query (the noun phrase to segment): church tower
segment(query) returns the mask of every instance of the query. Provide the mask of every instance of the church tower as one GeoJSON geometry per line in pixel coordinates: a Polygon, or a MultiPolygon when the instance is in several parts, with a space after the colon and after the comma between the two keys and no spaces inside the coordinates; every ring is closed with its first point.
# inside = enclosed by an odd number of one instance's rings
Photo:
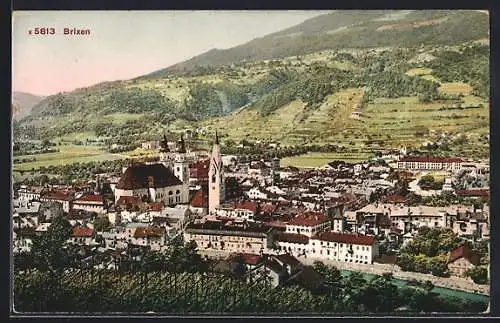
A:
{"type": "Polygon", "coordinates": [[[224,201],[225,197],[224,173],[223,169],[223,165],[218,136],[216,131],[210,162],[209,174],[209,213],[213,213],[216,207],[220,205],[224,201]]]}
{"type": "Polygon", "coordinates": [[[182,135],[177,145],[177,151],[174,160],[173,165],[173,169],[174,175],[178,178],[185,184],[189,184],[189,162],[186,157],[186,149],[184,139],[182,135]]]}

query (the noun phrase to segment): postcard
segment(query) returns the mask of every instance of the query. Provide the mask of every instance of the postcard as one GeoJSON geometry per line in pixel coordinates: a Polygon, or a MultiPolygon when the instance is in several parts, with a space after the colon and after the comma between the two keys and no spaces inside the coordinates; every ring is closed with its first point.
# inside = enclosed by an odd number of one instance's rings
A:
{"type": "Polygon", "coordinates": [[[14,11],[12,26],[12,183],[11,246],[12,266],[11,315],[219,315],[404,316],[443,314],[466,316],[489,312],[490,266],[490,143],[489,12],[482,10],[442,10],[214,11],[14,11]]]}

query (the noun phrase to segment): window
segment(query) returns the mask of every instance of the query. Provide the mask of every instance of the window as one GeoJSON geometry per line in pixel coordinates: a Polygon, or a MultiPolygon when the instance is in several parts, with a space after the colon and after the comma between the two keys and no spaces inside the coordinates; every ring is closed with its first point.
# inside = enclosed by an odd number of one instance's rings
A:
{"type": "Polygon", "coordinates": [[[342,242],[340,245],[341,249],[343,246],[342,242]]]}
{"type": "Polygon", "coordinates": [[[171,191],[170,190],[168,194],[170,195],[173,195],[173,192],[171,191]]]}

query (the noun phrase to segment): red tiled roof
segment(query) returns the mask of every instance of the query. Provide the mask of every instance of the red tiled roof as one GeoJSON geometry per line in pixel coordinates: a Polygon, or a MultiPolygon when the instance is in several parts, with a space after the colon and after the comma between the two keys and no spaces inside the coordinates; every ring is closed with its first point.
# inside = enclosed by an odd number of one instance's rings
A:
{"type": "Polygon", "coordinates": [[[166,233],[166,232],[165,228],[161,227],[160,228],[156,227],[139,227],[135,229],[134,234],[134,238],[139,238],[156,237],[160,237],[166,233]]]}
{"type": "Polygon", "coordinates": [[[208,206],[208,193],[202,188],[196,192],[191,201],[191,206],[197,208],[207,208],[208,206]]]}
{"type": "Polygon", "coordinates": [[[266,203],[261,206],[261,211],[264,213],[268,213],[268,214],[272,213],[276,210],[278,206],[277,205],[269,204],[271,203],[266,203]]]}
{"type": "Polygon", "coordinates": [[[481,197],[488,197],[490,194],[489,189],[472,189],[470,190],[460,190],[456,191],[456,195],[459,196],[481,197]]]}
{"type": "Polygon", "coordinates": [[[94,233],[94,230],[90,228],[86,227],[76,227],[72,229],[72,233],[71,236],[74,237],[92,237],[94,233]]]}
{"type": "Polygon", "coordinates": [[[464,162],[462,159],[453,157],[437,157],[417,156],[406,156],[399,160],[401,162],[419,162],[440,163],[460,163],[464,162]]]}
{"type": "Polygon", "coordinates": [[[72,199],[72,194],[61,191],[49,191],[41,195],[41,198],[55,200],[61,200],[68,201],[72,199]]]}
{"type": "Polygon", "coordinates": [[[164,205],[163,206],[163,202],[153,202],[155,203],[150,203],[149,206],[151,211],[155,211],[158,212],[162,210],[164,205]]]}
{"type": "Polygon", "coordinates": [[[240,256],[245,264],[251,265],[255,265],[259,263],[261,260],[261,256],[257,254],[251,254],[243,253],[239,253],[238,256],[240,256]]]}
{"type": "Polygon", "coordinates": [[[324,214],[316,212],[308,211],[301,214],[295,218],[288,222],[288,225],[304,226],[316,226],[323,223],[327,221],[327,217],[324,214]]]}
{"type": "Polygon", "coordinates": [[[330,232],[320,232],[311,239],[323,240],[321,241],[337,242],[350,244],[367,245],[372,246],[375,242],[375,237],[371,236],[364,235],[350,234],[346,234],[334,232],[328,231],[330,232]]]}
{"type": "Polygon", "coordinates": [[[468,246],[464,245],[463,245],[450,252],[447,263],[451,263],[461,258],[465,258],[466,259],[471,263],[475,265],[479,265],[479,255],[475,254],[468,246]]]}
{"type": "Polygon", "coordinates": [[[173,173],[173,172],[162,164],[138,164],[128,167],[122,175],[116,187],[118,189],[131,190],[151,187],[162,188],[177,185],[181,185],[182,183],[173,173]]]}
{"type": "Polygon", "coordinates": [[[75,203],[90,204],[94,204],[98,203],[100,204],[104,204],[104,200],[102,196],[100,195],[92,195],[88,194],[90,195],[84,195],[73,202],[75,203]]]}
{"type": "Polygon", "coordinates": [[[202,160],[190,165],[189,173],[191,178],[195,178],[199,180],[209,179],[208,178],[210,162],[210,161],[211,160],[207,159],[206,160],[202,160]]]}
{"type": "Polygon", "coordinates": [[[307,244],[308,244],[309,240],[309,237],[305,235],[293,233],[281,233],[277,235],[277,239],[278,241],[294,243],[307,244]]]}
{"type": "Polygon", "coordinates": [[[266,222],[266,225],[270,227],[281,228],[286,228],[286,223],[281,221],[268,221],[270,222],[266,222]]]}
{"type": "Polygon", "coordinates": [[[392,196],[388,196],[385,198],[385,202],[390,203],[403,203],[407,201],[408,199],[407,197],[399,195],[390,195],[392,196]]]}
{"type": "Polygon", "coordinates": [[[134,205],[138,204],[140,202],[140,198],[136,196],[120,196],[116,203],[118,205],[125,205],[129,204],[134,205]]]}
{"type": "Polygon", "coordinates": [[[256,202],[248,201],[240,201],[238,202],[237,202],[229,204],[225,204],[221,206],[221,208],[238,209],[242,210],[246,210],[251,211],[255,213],[257,210],[257,204],[256,202]]]}

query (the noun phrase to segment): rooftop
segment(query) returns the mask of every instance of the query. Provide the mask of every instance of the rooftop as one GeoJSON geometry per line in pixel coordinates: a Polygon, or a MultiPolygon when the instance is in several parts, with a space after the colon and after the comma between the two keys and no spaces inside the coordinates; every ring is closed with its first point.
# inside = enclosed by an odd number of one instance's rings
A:
{"type": "Polygon", "coordinates": [[[365,245],[372,246],[375,242],[375,237],[366,235],[350,234],[346,234],[329,231],[327,232],[320,232],[311,239],[326,241],[331,242],[336,242],[350,244],[365,245]]]}

